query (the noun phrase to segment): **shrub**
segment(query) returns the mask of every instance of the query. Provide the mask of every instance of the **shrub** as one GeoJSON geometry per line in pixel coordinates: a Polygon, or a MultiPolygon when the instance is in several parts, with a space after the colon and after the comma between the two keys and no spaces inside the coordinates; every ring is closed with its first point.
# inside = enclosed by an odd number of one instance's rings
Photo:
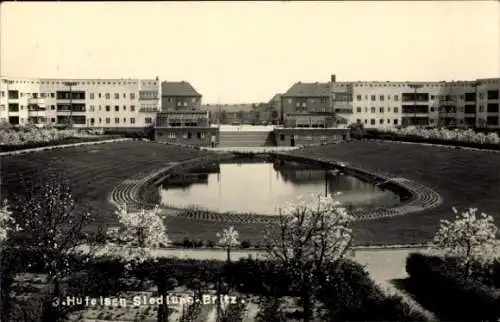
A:
{"type": "Polygon", "coordinates": [[[192,248],[194,244],[192,240],[188,237],[184,237],[182,244],[183,247],[188,248],[192,248]]]}
{"type": "Polygon", "coordinates": [[[476,320],[486,320],[490,321],[500,319],[500,298],[493,290],[480,282],[467,277],[463,274],[463,270],[459,268],[457,261],[452,259],[448,261],[440,257],[414,253],[407,258],[406,265],[406,270],[410,277],[409,282],[409,287],[414,294],[421,299],[422,304],[426,305],[443,319],[450,320],[476,320]]]}
{"type": "Polygon", "coordinates": [[[246,240],[245,240],[241,242],[241,248],[246,249],[250,248],[251,246],[251,245],[250,241],[246,240]]]}
{"type": "Polygon", "coordinates": [[[206,246],[210,248],[214,248],[215,246],[215,242],[211,240],[208,240],[206,244],[206,246]]]}

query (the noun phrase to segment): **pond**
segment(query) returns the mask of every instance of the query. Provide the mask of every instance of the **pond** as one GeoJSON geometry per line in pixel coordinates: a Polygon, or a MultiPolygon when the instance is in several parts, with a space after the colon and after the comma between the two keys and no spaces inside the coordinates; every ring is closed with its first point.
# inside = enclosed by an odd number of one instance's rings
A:
{"type": "Polygon", "coordinates": [[[193,170],[183,175],[169,178],[164,181],[159,188],[161,204],[181,208],[195,206],[221,212],[257,213],[262,214],[276,214],[278,209],[286,203],[295,200],[299,197],[310,198],[310,194],[341,193],[336,198],[342,203],[362,207],[384,207],[394,205],[400,202],[399,196],[389,191],[384,191],[377,187],[352,176],[345,175],[334,170],[326,170],[308,165],[293,163],[282,164],[278,162],[244,160],[225,163],[208,165],[203,168],[193,170]]]}

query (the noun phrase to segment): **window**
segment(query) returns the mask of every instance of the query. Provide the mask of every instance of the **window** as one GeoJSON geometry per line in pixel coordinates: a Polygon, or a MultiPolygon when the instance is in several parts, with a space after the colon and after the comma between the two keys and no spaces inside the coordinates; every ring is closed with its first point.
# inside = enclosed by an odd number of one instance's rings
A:
{"type": "Polygon", "coordinates": [[[192,98],[191,100],[193,104],[194,103],[196,102],[196,98],[192,98]]]}
{"type": "Polygon", "coordinates": [[[118,112],[119,110],[119,106],[115,106],[115,111],[118,112]]]}
{"type": "Polygon", "coordinates": [[[123,98],[126,98],[126,93],[123,93],[123,98]]]}
{"type": "Polygon", "coordinates": [[[152,118],[150,117],[146,117],[145,120],[146,125],[147,124],[151,124],[152,122],[152,118]]]}
{"type": "Polygon", "coordinates": [[[135,110],[135,106],[133,105],[130,106],[130,111],[134,112],[135,110]]]}
{"type": "Polygon", "coordinates": [[[384,113],[384,107],[380,107],[379,110],[380,113],[384,113]]]}
{"type": "Polygon", "coordinates": [[[487,93],[487,99],[490,100],[495,100],[499,99],[499,93],[500,91],[498,90],[489,90],[487,93]]]}
{"type": "Polygon", "coordinates": [[[99,124],[103,123],[102,122],[102,119],[100,117],[98,120],[99,124]]]}
{"type": "Polygon", "coordinates": [[[380,101],[384,101],[384,95],[380,95],[379,98],[380,101]]]}
{"type": "Polygon", "coordinates": [[[371,95],[371,100],[374,101],[376,100],[376,95],[371,95]]]}
{"type": "Polygon", "coordinates": [[[384,123],[384,119],[380,119],[379,122],[380,125],[383,125],[384,123]]]}
{"type": "Polygon", "coordinates": [[[368,124],[368,120],[366,119],[364,119],[364,124],[368,124]]]}
{"type": "Polygon", "coordinates": [[[51,110],[55,110],[55,105],[51,105],[51,110]]]}
{"type": "Polygon", "coordinates": [[[386,120],[388,125],[390,124],[390,119],[388,119],[386,120]]]}
{"type": "Polygon", "coordinates": [[[364,109],[365,114],[366,113],[368,112],[368,108],[366,106],[364,109]]]}
{"type": "Polygon", "coordinates": [[[399,97],[398,99],[398,95],[394,95],[394,101],[398,101],[399,97]]]}
{"type": "Polygon", "coordinates": [[[389,106],[387,109],[387,112],[391,112],[391,108],[389,106]]]}
{"type": "Polygon", "coordinates": [[[90,122],[93,126],[95,122],[95,120],[96,119],[92,118],[91,117],[90,122]]]}
{"type": "Polygon", "coordinates": [[[110,99],[110,93],[106,93],[105,95],[105,99],[110,99]]]}
{"type": "Polygon", "coordinates": [[[435,98],[435,96],[434,95],[430,95],[431,100],[434,100],[435,98]]]}
{"type": "Polygon", "coordinates": [[[115,99],[119,99],[119,93],[115,93],[114,97],[115,99]]]}
{"type": "Polygon", "coordinates": [[[125,112],[126,110],[126,106],[124,104],[123,109],[125,112]]]}
{"type": "Polygon", "coordinates": [[[370,123],[371,125],[375,125],[375,119],[370,119],[370,123]]]}
{"type": "Polygon", "coordinates": [[[123,123],[126,123],[126,118],[123,118],[123,123]]]}
{"type": "Polygon", "coordinates": [[[102,94],[100,93],[98,93],[98,98],[101,98],[102,96],[102,94]]]}
{"type": "Polygon", "coordinates": [[[135,118],[130,118],[130,122],[131,124],[135,124],[135,118]]]}
{"type": "Polygon", "coordinates": [[[130,93],[130,99],[135,99],[135,93],[130,93]]]}
{"type": "Polygon", "coordinates": [[[280,134],[280,140],[283,141],[285,140],[285,135],[284,134],[280,134]]]}
{"type": "Polygon", "coordinates": [[[397,125],[398,123],[398,119],[394,119],[393,122],[394,125],[397,125]]]}
{"type": "Polygon", "coordinates": [[[175,139],[176,138],[176,134],[172,132],[169,132],[167,135],[168,138],[171,139],[175,139]]]}
{"type": "Polygon", "coordinates": [[[361,107],[357,107],[356,111],[358,112],[356,113],[361,113],[362,110],[361,107]]]}
{"type": "Polygon", "coordinates": [[[375,107],[371,107],[371,113],[376,113],[376,108],[375,107]]]}
{"type": "Polygon", "coordinates": [[[42,93],[40,94],[42,98],[45,98],[46,97],[46,93],[42,93]]]}
{"type": "Polygon", "coordinates": [[[119,124],[120,119],[119,118],[115,118],[114,120],[115,124],[119,124]]]}
{"type": "Polygon", "coordinates": [[[394,107],[393,111],[395,112],[393,113],[398,113],[398,107],[394,107]]]}
{"type": "Polygon", "coordinates": [[[0,93],[1,97],[5,97],[5,91],[1,91],[0,93]]]}
{"type": "Polygon", "coordinates": [[[95,108],[92,104],[90,107],[90,111],[93,112],[95,111],[95,108]]]}
{"type": "Polygon", "coordinates": [[[360,101],[362,100],[362,95],[357,95],[357,100],[360,101]]]}
{"type": "Polygon", "coordinates": [[[361,119],[357,119],[356,121],[358,125],[359,124],[361,123],[361,119]]]}
{"type": "Polygon", "coordinates": [[[53,98],[55,97],[55,93],[50,93],[50,97],[53,98]]]}
{"type": "Polygon", "coordinates": [[[434,112],[435,110],[434,106],[433,108],[432,106],[430,109],[430,112],[434,112]]]}
{"type": "Polygon", "coordinates": [[[94,99],[94,93],[90,93],[89,97],[91,98],[89,99],[94,99]]]}
{"type": "Polygon", "coordinates": [[[55,118],[51,118],[51,122],[54,123],[56,122],[56,119],[55,118]]]}
{"type": "Polygon", "coordinates": [[[105,120],[106,124],[110,124],[110,118],[106,118],[105,120]]]}
{"type": "Polygon", "coordinates": [[[488,103],[487,106],[487,112],[490,113],[498,113],[499,111],[499,104],[497,103],[488,103]]]}
{"type": "Polygon", "coordinates": [[[106,112],[110,112],[110,106],[106,106],[106,112]]]}

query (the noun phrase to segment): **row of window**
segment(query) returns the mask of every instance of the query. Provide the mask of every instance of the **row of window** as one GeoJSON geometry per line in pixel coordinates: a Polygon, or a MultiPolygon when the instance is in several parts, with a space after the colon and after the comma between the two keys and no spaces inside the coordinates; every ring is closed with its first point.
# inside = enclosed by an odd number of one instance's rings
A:
{"type": "MultiPolygon", "coordinates": [[[[336,86],[345,87],[354,87],[352,86],[359,87],[406,87],[409,85],[406,83],[392,83],[388,81],[385,83],[366,83],[364,84],[359,81],[358,82],[342,83],[335,83],[336,86]]],[[[475,82],[469,83],[471,82],[441,82],[439,83],[431,83],[421,84],[425,87],[449,87],[466,86],[475,87],[475,82]]],[[[496,84],[500,84],[500,80],[480,80],[478,85],[489,84],[491,85],[496,84]]]]}
{"type": "MultiPolygon", "coordinates": [[[[135,81],[75,81],[76,85],[135,85],[138,83],[135,81]]],[[[47,84],[57,85],[55,84],[63,85],[69,81],[40,81],[12,80],[12,83],[25,84],[47,84]]],[[[141,83],[145,85],[156,85],[159,83],[155,81],[142,81],[141,83]]]]}
{"type": "MultiPolygon", "coordinates": [[[[204,139],[208,137],[206,132],[197,132],[196,135],[198,139],[204,139]]],[[[166,135],[168,139],[176,139],[177,137],[177,133],[173,132],[167,132],[166,135]]],[[[191,139],[192,137],[192,133],[190,132],[186,132],[181,134],[183,139],[191,139]]],[[[160,131],[155,134],[158,136],[164,136],[165,134],[166,133],[160,131]]]]}
{"type": "MultiPolygon", "coordinates": [[[[103,120],[102,118],[94,119],[96,118],[90,118],[89,121],[91,125],[97,124],[95,123],[102,124],[104,120],[104,125],[105,124],[111,124],[111,118],[106,118],[103,120]]],[[[127,118],[114,118],[114,124],[120,124],[120,121],[122,125],[127,123],[127,118]]],[[[145,123],[148,124],[152,124],[153,122],[152,118],[148,117],[145,118],[145,123]]],[[[132,125],[136,124],[136,119],[134,118],[129,118],[129,123],[132,125]]],[[[37,119],[35,120],[41,119],[39,120],[43,122],[45,121],[45,117],[40,117],[36,118],[30,117],[32,118],[28,118],[28,120],[33,119],[37,119]]],[[[19,122],[23,123],[25,122],[25,118],[19,118],[15,117],[19,122]]],[[[50,118],[50,122],[53,123],[58,123],[58,122],[56,118],[50,118]]],[[[75,122],[78,124],[85,124],[85,120],[83,117],[83,121],[79,122],[75,122]]],[[[59,123],[64,123],[67,121],[60,118],[59,123]]],[[[2,120],[6,121],[6,118],[2,118],[2,120]]],[[[76,116],[72,117],[76,119],[76,116]]],[[[13,122],[16,123],[18,122],[13,122]]]]}
{"type": "MultiPolygon", "coordinates": [[[[385,124],[390,125],[391,123],[391,119],[387,119],[385,120],[383,119],[379,119],[378,125],[383,125],[385,124]],[[386,123],[383,122],[387,121],[386,122],[386,123]]],[[[376,119],[370,119],[369,122],[370,125],[376,125],[376,119]]],[[[398,119],[393,119],[392,122],[393,125],[398,125],[398,119]]],[[[364,119],[364,124],[368,124],[368,119],[364,119]]],[[[362,121],[361,119],[357,119],[357,123],[361,123],[362,121]]]]}
{"type": "MultiPolygon", "coordinates": [[[[379,107],[379,113],[383,113],[386,111],[389,113],[391,112],[391,107],[387,107],[387,111],[384,107],[379,107]]],[[[399,112],[399,108],[397,107],[395,107],[392,109],[394,114],[399,112]]],[[[362,113],[362,109],[361,107],[357,107],[356,110],[357,113],[362,113]]],[[[371,113],[376,113],[376,109],[375,107],[371,107],[370,110],[371,113]]],[[[364,113],[368,113],[368,109],[366,106],[364,109],[364,113]]]]}
{"type": "MultiPolygon", "coordinates": [[[[177,102],[177,106],[187,106],[187,102],[186,101],[182,101],[178,100],[177,102]]],[[[192,103],[196,103],[198,100],[198,98],[194,97],[193,97],[190,99],[192,103]]],[[[174,98],[170,97],[168,97],[167,100],[167,102],[172,103],[174,100],[174,98]]],[[[225,104],[226,106],[228,105],[226,104],[225,104]]]]}

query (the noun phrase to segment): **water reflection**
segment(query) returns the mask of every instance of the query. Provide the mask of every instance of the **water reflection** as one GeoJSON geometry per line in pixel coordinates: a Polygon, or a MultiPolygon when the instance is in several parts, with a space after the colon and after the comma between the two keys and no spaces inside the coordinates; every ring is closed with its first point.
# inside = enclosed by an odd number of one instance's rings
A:
{"type": "Polygon", "coordinates": [[[338,199],[342,202],[361,206],[384,205],[391,205],[398,202],[398,197],[390,192],[382,190],[354,177],[339,174],[333,170],[327,170],[302,164],[283,164],[263,161],[250,163],[242,162],[211,164],[177,177],[171,178],[162,184],[159,191],[162,204],[184,207],[195,205],[205,208],[222,211],[250,212],[264,214],[274,214],[279,206],[300,196],[306,196],[312,193],[331,193],[342,192],[338,199]]]}

